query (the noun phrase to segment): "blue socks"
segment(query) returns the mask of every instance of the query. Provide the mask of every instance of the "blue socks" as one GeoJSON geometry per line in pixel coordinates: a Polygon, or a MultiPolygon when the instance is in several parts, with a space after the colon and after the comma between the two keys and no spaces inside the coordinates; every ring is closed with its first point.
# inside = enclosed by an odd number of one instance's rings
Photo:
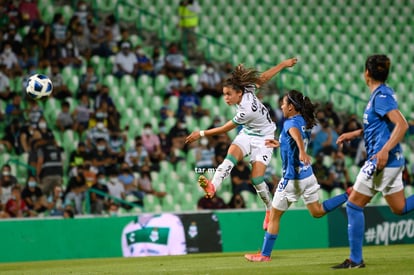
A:
{"type": "Polygon", "coordinates": [[[407,198],[406,197],[406,201],[404,209],[402,213],[402,215],[406,214],[413,210],[414,210],[414,195],[411,196],[407,198]]]}
{"type": "Polygon", "coordinates": [[[267,231],[265,234],[262,250],[261,253],[264,256],[269,256],[270,258],[273,248],[273,247],[278,235],[276,234],[269,234],[267,231]]]}
{"type": "Polygon", "coordinates": [[[362,208],[348,201],[346,208],[348,219],[348,236],[350,248],[350,260],[353,262],[358,264],[362,262],[362,251],[364,235],[365,225],[364,213],[362,208]]]}
{"type": "Polygon", "coordinates": [[[348,200],[348,196],[345,192],[344,194],[341,194],[329,199],[325,200],[322,204],[323,208],[325,211],[325,212],[329,212],[335,209],[344,203],[348,200]]]}

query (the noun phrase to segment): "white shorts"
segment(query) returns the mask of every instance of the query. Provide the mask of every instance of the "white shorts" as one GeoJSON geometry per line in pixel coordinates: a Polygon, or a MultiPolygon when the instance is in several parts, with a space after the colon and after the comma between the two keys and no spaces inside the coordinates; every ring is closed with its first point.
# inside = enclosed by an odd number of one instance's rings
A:
{"type": "Polygon", "coordinates": [[[380,172],[376,174],[376,169],[375,165],[370,161],[366,161],[364,165],[360,170],[356,179],[353,189],[360,193],[370,197],[372,197],[378,192],[382,192],[383,195],[387,195],[395,193],[400,191],[404,188],[402,179],[402,175],[403,167],[386,167],[380,172]]]}
{"type": "Polygon", "coordinates": [[[275,193],[272,202],[272,207],[273,207],[281,211],[285,211],[289,208],[290,204],[297,201],[302,196],[303,199],[306,205],[307,204],[319,201],[319,192],[320,187],[315,176],[312,175],[304,179],[298,180],[281,180],[275,193]]]}
{"type": "Polygon", "coordinates": [[[258,136],[248,135],[242,132],[241,131],[231,143],[236,145],[240,148],[242,152],[244,157],[250,155],[250,162],[260,161],[261,162],[268,166],[270,162],[271,158],[273,154],[273,148],[269,148],[265,146],[265,139],[274,139],[274,135],[264,136],[258,136]]]}

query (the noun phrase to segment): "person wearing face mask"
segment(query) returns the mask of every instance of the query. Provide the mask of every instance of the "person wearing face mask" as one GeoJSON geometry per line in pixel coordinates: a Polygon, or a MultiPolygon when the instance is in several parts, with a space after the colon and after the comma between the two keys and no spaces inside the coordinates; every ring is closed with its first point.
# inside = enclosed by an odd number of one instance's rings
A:
{"type": "Polygon", "coordinates": [[[138,74],[138,62],[135,54],[132,49],[132,52],[131,49],[131,44],[128,42],[123,42],[121,45],[121,49],[115,56],[113,72],[116,77],[120,78],[124,75],[129,75],[135,78],[138,74]]]}
{"type": "Polygon", "coordinates": [[[161,149],[161,145],[159,137],[153,131],[151,123],[144,123],[144,128],[142,132],[142,138],[141,136],[143,146],[149,155],[150,160],[154,167],[155,168],[157,168],[159,163],[164,157],[164,155],[161,149]]]}
{"type": "Polygon", "coordinates": [[[197,90],[198,94],[200,97],[204,97],[206,95],[210,95],[215,97],[218,98],[222,95],[221,84],[222,80],[219,73],[216,71],[212,63],[208,62],[207,64],[206,62],[206,68],[200,76],[198,85],[197,90]]]}
{"type": "Polygon", "coordinates": [[[37,186],[37,181],[35,177],[33,176],[29,176],[26,185],[22,191],[22,198],[25,202],[28,208],[35,213],[40,214],[40,213],[44,213],[47,209],[48,206],[46,197],[43,193],[41,189],[37,186]]]}
{"type": "Polygon", "coordinates": [[[184,119],[179,119],[181,120],[177,120],[176,124],[169,130],[168,137],[171,141],[172,147],[171,149],[174,153],[174,149],[178,149],[182,150],[187,148],[185,145],[185,140],[186,136],[190,133],[188,130],[184,119]]]}
{"type": "Polygon", "coordinates": [[[51,68],[51,73],[48,75],[53,84],[53,91],[52,96],[60,100],[64,99],[68,97],[72,97],[72,94],[65,82],[61,73],[61,71],[57,62],[53,62],[51,68]]]}
{"type": "Polygon", "coordinates": [[[86,93],[82,93],[80,96],[79,104],[76,106],[72,114],[72,116],[74,119],[74,128],[78,133],[80,137],[87,128],[88,130],[90,117],[93,112],[93,109],[91,108],[88,95],[86,93]]]}
{"type": "Polygon", "coordinates": [[[48,206],[47,207],[49,211],[50,216],[63,216],[64,209],[65,207],[63,197],[63,192],[62,187],[56,185],[53,191],[53,192],[47,199],[48,206]]]}
{"type": "Polygon", "coordinates": [[[199,140],[199,146],[195,148],[196,166],[197,169],[207,169],[216,167],[215,156],[214,147],[213,147],[209,144],[209,140],[205,137],[199,140]]]}
{"type": "Polygon", "coordinates": [[[17,178],[13,175],[11,173],[11,168],[9,164],[4,164],[2,167],[0,177],[0,206],[1,206],[5,205],[12,195],[12,189],[17,183],[17,178]]]}
{"type": "Polygon", "coordinates": [[[103,195],[102,194],[93,192],[93,190],[95,190],[108,194],[109,190],[107,186],[107,182],[105,174],[101,173],[97,173],[97,179],[96,183],[92,186],[92,192],[90,192],[91,214],[97,214],[99,215],[109,208],[109,200],[103,195]]]}
{"type": "Polygon", "coordinates": [[[141,74],[146,74],[152,77],[156,76],[155,75],[152,62],[151,60],[145,53],[140,45],[137,45],[135,49],[137,61],[138,63],[138,76],[143,75],[141,74]]]}
{"type": "Polygon", "coordinates": [[[6,42],[3,47],[3,52],[0,53],[0,62],[6,66],[6,70],[5,71],[8,77],[12,78],[18,75],[21,75],[22,70],[19,64],[18,58],[15,52],[13,52],[12,45],[10,42],[6,42]]]}
{"type": "Polygon", "coordinates": [[[92,159],[91,159],[93,167],[97,168],[98,172],[102,173],[106,175],[108,174],[110,169],[113,169],[117,162],[116,163],[116,158],[114,158],[108,149],[106,140],[102,138],[98,138],[96,144],[95,149],[93,149],[91,153],[92,159]]]}
{"type": "Polygon", "coordinates": [[[97,119],[97,121],[96,126],[88,130],[86,134],[86,143],[88,147],[92,149],[96,147],[98,139],[104,139],[104,141],[108,143],[110,138],[110,134],[108,129],[107,129],[103,120],[101,119],[97,119]]]}
{"type": "Polygon", "coordinates": [[[24,201],[21,196],[21,189],[20,185],[16,185],[12,187],[12,193],[11,197],[7,202],[5,206],[5,212],[7,213],[7,217],[14,218],[19,218],[23,217],[34,216],[35,214],[29,209],[24,201]]]}
{"type": "Polygon", "coordinates": [[[37,183],[41,189],[46,196],[50,195],[53,190],[55,186],[62,186],[63,178],[63,166],[62,149],[56,145],[54,140],[45,140],[44,144],[40,145],[37,150],[36,177],[41,180],[37,183]]]}
{"type": "Polygon", "coordinates": [[[48,127],[46,119],[43,117],[41,117],[38,122],[37,127],[40,132],[42,140],[54,140],[54,135],[51,129],[49,128],[48,127]]]}
{"type": "MultiPolygon", "coordinates": [[[[125,200],[126,196],[125,194],[125,190],[124,186],[118,178],[119,172],[118,174],[118,169],[112,169],[109,173],[109,177],[107,182],[107,186],[109,195],[116,198],[120,200],[125,200]]],[[[111,199],[110,202],[112,204],[116,204],[119,202],[118,201],[111,199]]]]}

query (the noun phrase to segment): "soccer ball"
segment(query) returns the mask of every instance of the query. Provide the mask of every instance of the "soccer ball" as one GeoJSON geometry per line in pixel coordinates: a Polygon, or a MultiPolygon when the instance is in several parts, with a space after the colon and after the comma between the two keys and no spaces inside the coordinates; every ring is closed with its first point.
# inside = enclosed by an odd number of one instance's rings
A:
{"type": "Polygon", "coordinates": [[[53,88],[52,81],[47,76],[40,74],[35,74],[31,76],[30,76],[26,84],[26,92],[29,97],[33,99],[39,99],[50,96],[52,92],[53,88]]]}

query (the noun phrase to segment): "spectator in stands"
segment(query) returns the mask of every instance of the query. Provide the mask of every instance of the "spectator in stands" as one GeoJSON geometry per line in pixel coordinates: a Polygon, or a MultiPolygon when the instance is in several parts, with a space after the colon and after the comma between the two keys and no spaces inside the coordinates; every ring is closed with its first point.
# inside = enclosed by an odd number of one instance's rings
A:
{"type": "MultiPolygon", "coordinates": [[[[120,168],[120,172],[118,176],[118,180],[123,184],[125,191],[125,195],[126,197],[130,196],[134,197],[131,199],[133,203],[140,205],[142,205],[143,201],[143,196],[144,196],[143,192],[139,191],[138,186],[139,188],[138,180],[134,175],[133,171],[132,170],[126,162],[122,163],[120,168]]],[[[128,208],[130,207],[125,207],[128,208]]]]}
{"type": "Polygon", "coordinates": [[[329,101],[325,103],[324,110],[326,118],[327,118],[331,121],[329,121],[330,125],[334,128],[337,133],[342,133],[342,125],[343,127],[341,120],[339,116],[334,109],[334,107],[333,102],[329,101]]]}
{"type": "Polygon", "coordinates": [[[81,94],[86,94],[91,98],[96,98],[96,97],[101,89],[101,86],[99,77],[96,73],[94,68],[92,65],[88,65],[85,73],[81,75],[80,80],[80,89],[78,95],[79,98],[81,94]]]}
{"type": "Polygon", "coordinates": [[[22,146],[20,137],[21,133],[20,123],[18,119],[13,119],[10,124],[5,127],[4,133],[1,139],[0,140],[0,145],[2,145],[6,148],[8,152],[13,153],[19,155],[24,152],[24,147],[22,146]]]}
{"type": "Polygon", "coordinates": [[[69,35],[67,31],[67,27],[65,23],[65,19],[62,13],[58,12],[59,13],[55,13],[52,22],[52,32],[53,36],[56,40],[56,44],[59,48],[64,47],[67,41],[68,41],[69,35]]]}
{"type": "Polygon", "coordinates": [[[155,46],[153,49],[153,53],[152,58],[153,66],[155,75],[161,74],[165,74],[165,57],[163,56],[159,47],[155,46]]]}
{"type": "Polygon", "coordinates": [[[231,143],[229,136],[225,133],[223,134],[218,135],[215,144],[216,144],[214,148],[215,156],[215,162],[218,163],[222,163],[224,160],[227,154],[228,149],[231,143]]]}
{"type": "MultiPolygon", "coordinates": [[[[103,31],[106,37],[106,39],[108,43],[109,48],[113,51],[117,51],[117,41],[119,41],[121,37],[120,31],[120,27],[117,21],[116,20],[115,14],[108,14],[104,20],[104,22],[103,31]]],[[[121,47],[122,49],[122,44],[121,47]]]]}
{"type": "Polygon", "coordinates": [[[53,91],[52,95],[57,99],[61,100],[72,96],[72,91],[69,90],[67,85],[66,85],[62,75],[60,71],[60,69],[57,63],[55,62],[54,62],[51,67],[51,73],[49,77],[53,84],[53,91]]]}
{"type": "Polygon", "coordinates": [[[48,209],[48,205],[46,196],[43,194],[42,190],[38,187],[37,183],[36,178],[35,176],[29,176],[25,186],[21,194],[22,198],[27,206],[34,214],[38,214],[43,213],[48,209]]]}
{"type": "Polygon", "coordinates": [[[39,53],[42,51],[40,42],[40,38],[37,27],[31,27],[28,33],[23,37],[22,57],[20,60],[22,69],[27,69],[33,66],[37,68],[39,64],[39,53]]]}
{"type": "Polygon", "coordinates": [[[60,186],[55,186],[55,187],[52,194],[47,198],[49,214],[51,216],[63,216],[64,208],[64,201],[62,187],[60,186]]]}
{"type": "Polygon", "coordinates": [[[184,73],[184,76],[188,76],[195,72],[192,68],[187,68],[186,60],[184,56],[179,51],[178,47],[176,43],[171,43],[168,48],[168,52],[166,56],[165,57],[165,64],[166,74],[171,78],[175,77],[176,76],[178,72],[184,73]]]}
{"type": "Polygon", "coordinates": [[[204,169],[215,168],[216,166],[215,158],[214,149],[209,143],[209,142],[208,138],[204,137],[199,140],[199,146],[195,147],[194,149],[196,164],[196,169],[200,168],[204,169]]]}
{"type": "Polygon", "coordinates": [[[221,197],[216,194],[211,198],[208,198],[204,196],[199,199],[197,205],[197,209],[201,210],[204,209],[211,209],[215,210],[220,209],[224,209],[228,208],[227,204],[225,202],[221,197]]]}
{"type": "Polygon", "coordinates": [[[0,100],[4,100],[6,101],[10,99],[11,97],[10,83],[10,79],[8,75],[7,74],[8,71],[5,64],[0,62],[0,100]]]}
{"type": "MultiPolygon", "coordinates": [[[[360,142],[362,139],[362,137],[358,137],[348,142],[343,144],[343,146],[342,151],[347,155],[354,159],[355,159],[357,152],[358,146],[360,142]]],[[[356,116],[357,115],[350,115],[344,125],[342,133],[351,132],[355,130],[362,129],[362,125],[361,124],[358,120],[356,116]]]]}
{"type": "Polygon", "coordinates": [[[7,202],[5,206],[5,211],[8,215],[8,217],[13,218],[19,218],[33,216],[35,215],[27,206],[21,196],[21,189],[20,185],[16,185],[12,187],[12,192],[11,197],[7,202]]]}
{"type": "Polygon", "coordinates": [[[333,187],[333,183],[335,175],[330,171],[329,167],[325,166],[324,162],[324,158],[325,156],[323,152],[321,152],[316,155],[314,163],[312,165],[312,169],[316,178],[317,178],[319,184],[322,189],[325,190],[330,193],[332,191],[333,187]]]}
{"type": "Polygon", "coordinates": [[[14,119],[16,119],[21,122],[25,122],[24,112],[25,112],[23,108],[22,109],[21,97],[20,93],[13,93],[12,97],[12,101],[7,104],[5,109],[6,121],[8,123],[12,121],[14,119]]]}
{"type": "Polygon", "coordinates": [[[88,5],[90,4],[86,1],[80,0],[81,1],[77,1],[76,8],[74,12],[74,16],[75,15],[79,18],[79,22],[86,30],[88,26],[87,23],[88,14],[90,13],[90,8],[88,5]]]}
{"type": "Polygon", "coordinates": [[[209,95],[213,96],[217,98],[221,97],[222,93],[222,86],[221,88],[222,80],[219,74],[215,69],[212,63],[207,61],[205,70],[201,73],[199,80],[199,84],[197,90],[197,92],[200,97],[204,97],[205,95],[209,95]]]}
{"type": "Polygon", "coordinates": [[[140,172],[140,176],[138,180],[138,190],[145,194],[146,195],[153,195],[159,198],[165,197],[167,194],[166,192],[160,191],[154,189],[152,184],[151,169],[149,165],[143,165],[140,172]]]}
{"type": "Polygon", "coordinates": [[[65,206],[70,205],[75,205],[76,214],[82,214],[83,212],[83,202],[85,198],[85,192],[88,188],[86,184],[86,180],[84,174],[84,167],[82,166],[78,166],[75,175],[72,175],[69,180],[68,185],[67,185],[64,198],[65,198],[65,206]]]}
{"type": "Polygon", "coordinates": [[[102,85],[97,96],[95,100],[94,109],[98,109],[101,105],[102,102],[106,102],[108,106],[108,111],[110,107],[116,108],[114,102],[114,101],[110,95],[110,87],[107,85],[102,85]]]}
{"type": "Polygon", "coordinates": [[[4,207],[9,199],[12,197],[12,188],[18,184],[17,178],[13,175],[12,176],[11,166],[8,164],[4,164],[1,169],[0,180],[0,206],[4,207]]]}
{"type": "Polygon", "coordinates": [[[12,46],[10,42],[6,41],[3,46],[3,50],[0,54],[0,63],[5,65],[6,68],[5,73],[9,78],[13,78],[22,74],[22,70],[20,66],[17,54],[13,51],[12,46]]]}
{"type": "Polygon", "coordinates": [[[36,175],[37,159],[38,159],[37,154],[38,148],[46,141],[42,139],[42,137],[41,133],[38,129],[34,129],[36,130],[33,130],[33,134],[29,137],[28,141],[29,147],[27,163],[28,161],[28,174],[31,175],[36,175]]]}
{"type": "Polygon", "coordinates": [[[77,58],[83,57],[87,60],[89,60],[91,56],[91,48],[89,44],[90,39],[88,30],[85,27],[79,20],[75,25],[71,37],[71,41],[73,44],[75,50],[76,48],[78,52],[77,54],[77,58]]]}
{"type": "Polygon", "coordinates": [[[326,118],[318,120],[321,124],[321,130],[318,132],[316,134],[312,141],[312,146],[313,144],[312,150],[313,156],[316,156],[319,152],[323,152],[325,154],[330,155],[337,150],[338,146],[337,147],[336,141],[338,137],[338,135],[336,131],[330,124],[329,120],[326,118]]]}
{"type": "Polygon", "coordinates": [[[40,132],[41,136],[41,138],[45,141],[52,140],[53,142],[54,138],[55,140],[53,132],[48,126],[47,120],[42,115],[39,120],[37,124],[37,127],[40,132]]]}
{"type": "Polygon", "coordinates": [[[175,124],[170,130],[168,134],[168,138],[171,140],[172,148],[172,152],[176,149],[182,150],[186,150],[188,148],[185,144],[185,140],[186,136],[190,133],[186,126],[185,120],[183,119],[178,119],[175,124]]]}
{"type": "Polygon", "coordinates": [[[91,156],[92,165],[98,169],[99,173],[104,173],[102,174],[108,175],[110,170],[113,169],[116,164],[116,160],[112,155],[108,149],[108,145],[107,147],[108,142],[103,138],[97,138],[96,143],[96,145],[94,149],[92,149],[91,156]]]}
{"type": "Polygon", "coordinates": [[[37,1],[31,0],[24,0],[26,1],[21,1],[18,7],[21,19],[21,26],[23,26],[27,25],[36,28],[40,27],[43,23],[42,18],[37,5],[37,1]]]}
{"type": "Polygon", "coordinates": [[[162,120],[164,120],[170,117],[174,117],[175,115],[175,114],[174,110],[172,110],[169,104],[170,104],[170,99],[171,95],[167,94],[163,96],[163,103],[160,109],[160,116],[162,120]]]}
{"type": "Polygon", "coordinates": [[[27,114],[27,118],[29,123],[32,124],[37,124],[42,116],[43,116],[43,110],[38,103],[38,100],[28,99],[29,107],[28,105],[27,114]]]}
{"type": "MultiPolygon", "coordinates": [[[[108,198],[104,195],[100,193],[90,192],[91,214],[101,214],[109,208],[109,202],[108,198]]],[[[109,188],[108,190],[106,176],[102,173],[98,173],[97,175],[97,179],[96,184],[92,186],[92,188],[101,192],[105,194],[109,194],[109,188]]]]}
{"type": "Polygon", "coordinates": [[[242,209],[246,208],[246,205],[243,196],[242,197],[240,193],[236,194],[232,194],[234,195],[232,196],[229,203],[228,204],[228,208],[235,209],[242,209]]]}
{"type": "Polygon", "coordinates": [[[160,121],[158,127],[159,131],[158,133],[158,137],[160,141],[160,145],[162,153],[164,154],[164,158],[169,159],[169,156],[171,152],[171,141],[168,137],[168,135],[166,127],[164,122],[160,121]]]}
{"type": "Polygon", "coordinates": [[[129,45],[133,45],[132,40],[131,42],[129,28],[125,27],[121,27],[123,28],[120,28],[120,37],[118,41],[117,42],[117,48],[120,49],[121,49],[121,45],[125,42],[131,44],[129,45]]]}
{"type": "Polygon", "coordinates": [[[187,51],[189,57],[195,57],[197,46],[196,42],[197,38],[195,32],[198,26],[199,14],[201,12],[201,8],[197,1],[198,0],[181,0],[178,10],[179,20],[179,26],[181,30],[181,44],[187,51]]]}
{"type": "Polygon", "coordinates": [[[49,196],[53,190],[55,186],[62,186],[63,178],[63,167],[62,150],[56,145],[54,140],[46,140],[44,144],[40,145],[37,151],[37,164],[36,166],[37,178],[40,179],[39,186],[42,190],[45,195],[49,196]]]}
{"type": "Polygon", "coordinates": [[[25,125],[19,129],[20,136],[19,138],[20,144],[22,148],[23,149],[21,153],[29,153],[31,149],[31,142],[34,132],[38,130],[37,128],[37,124],[27,124],[25,125]]]}
{"type": "Polygon", "coordinates": [[[88,129],[89,122],[90,116],[93,111],[93,110],[89,101],[89,98],[87,94],[82,94],[79,101],[80,101],[78,105],[74,110],[72,115],[75,123],[74,126],[75,129],[78,133],[80,137],[84,131],[88,129]]]}
{"type": "Polygon", "coordinates": [[[167,85],[166,86],[166,91],[165,91],[168,95],[175,96],[179,96],[183,91],[185,89],[186,81],[184,74],[182,72],[178,72],[171,77],[167,85]]]}
{"type": "Polygon", "coordinates": [[[345,165],[345,157],[343,153],[341,152],[334,152],[333,157],[333,164],[330,169],[331,174],[334,174],[332,187],[335,188],[339,188],[343,190],[347,190],[348,187],[352,185],[352,184],[348,171],[347,167],[345,165]]]}
{"type": "Polygon", "coordinates": [[[69,164],[71,169],[79,166],[84,164],[86,161],[90,161],[91,159],[91,154],[88,153],[86,149],[86,144],[83,142],[79,142],[76,149],[72,152],[70,154],[69,160],[69,164]]]}
{"type": "Polygon", "coordinates": [[[109,141],[109,131],[106,127],[103,120],[101,119],[97,119],[97,121],[96,126],[88,130],[86,134],[86,144],[89,149],[92,149],[96,147],[98,139],[103,139],[107,144],[109,141]]]}
{"type": "Polygon", "coordinates": [[[70,112],[70,103],[67,101],[62,101],[61,104],[61,110],[58,115],[56,119],[56,128],[62,132],[66,131],[74,128],[74,121],[70,112]]]}
{"type": "Polygon", "coordinates": [[[125,42],[121,44],[121,51],[116,54],[115,56],[113,73],[114,73],[116,77],[121,77],[125,75],[129,75],[135,78],[138,76],[138,64],[136,56],[131,50],[131,46],[129,42],[125,42]]]}
{"type": "Polygon", "coordinates": [[[93,24],[89,24],[90,35],[89,36],[89,42],[91,49],[91,55],[97,55],[101,57],[108,57],[112,55],[113,53],[111,48],[110,47],[106,37],[102,34],[97,26],[93,24]]]}
{"type": "Polygon", "coordinates": [[[135,146],[127,151],[127,152],[125,156],[125,163],[134,171],[139,172],[141,167],[145,164],[150,165],[150,159],[148,153],[143,145],[142,138],[141,136],[136,136],[135,139],[135,146]]]}
{"type": "Polygon", "coordinates": [[[152,61],[146,54],[140,45],[137,45],[135,49],[136,56],[138,64],[138,76],[144,74],[148,75],[152,77],[155,77],[155,74],[152,61]]]}
{"type": "Polygon", "coordinates": [[[248,191],[256,195],[256,191],[252,185],[250,177],[251,171],[251,170],[248,165],[244,160],[240,160],[237,164],[232,170],[230,174],[232,187],[232,193],[235,194],[239,193],[243,191],[248,191]]]}
{"type": "MultiPolygon", "coordinates": [[[[159,170],[159,162],[165,158],[165,156],[161,149],[161,146],[160,141],[158,135],[154,133],[153,129],[152,124],[148,122],[144,124],[144,128],[142,132],[141,140],[144,147],[148,154],[150,161],[152,165],[152,170],[159,170]]],[[[138,137],[137,142],[139,142],[139,138],[138,137]]]]}
{"type": "Polygon", "coordinates": [[[120,163],[124,161],[126,152],[125,147],[127,138],[121,131],[117,130],[114,130],[110,131],[110,137],[108,145],[111,153],[116,162],[116,163],[120,163]]]}
{"type": "MultiPolygon", "coordinates": [[[[39,37],[39,43],[41,51],[39,53],[39,68],[46,68],[50,65],[49,61],[51,59],[48,59],[49,54],[50,46],[52,42],[53,35],[52,28],[50,24],[45,24],[43,27],[43,31],[40,32],[39,37]]],[[[54,46],[57,51],[56,40],[54,40],[54,41],[55,45],[54,46]]]]}
{"type": "Polygon", "coordinates": [[[69,205],[65,207],[63,214],[63,218],[66,219],[73,219],[74,217],[74,213],[73,208],[69,205]]]}
{"type": "Polygon", "coordinates": [[[208,116],[209,112],[207,109],[202,108],[200,100],[198,96],[195,92],[193,86],[189,83],[185,85],[185,86],[181,91],[179,95],[179,101],[177,113],[177,117],[181,118],[186,117],[193,117],[197,119],[203,116],[208,116]]]}
{"type": "MultiPolygon", "coordinates": [[[[107,183],[108,191],[111,196],[116,198],[120,200],[125,200],[125,190],[124,186],[120,180],[118,178],[119,172],[115,169],[111,171],[110,170],[109,180],[107,183]]],[[[113,203],[118,204],[119,202],[111,198],[111,203],[113,203]]]]}

